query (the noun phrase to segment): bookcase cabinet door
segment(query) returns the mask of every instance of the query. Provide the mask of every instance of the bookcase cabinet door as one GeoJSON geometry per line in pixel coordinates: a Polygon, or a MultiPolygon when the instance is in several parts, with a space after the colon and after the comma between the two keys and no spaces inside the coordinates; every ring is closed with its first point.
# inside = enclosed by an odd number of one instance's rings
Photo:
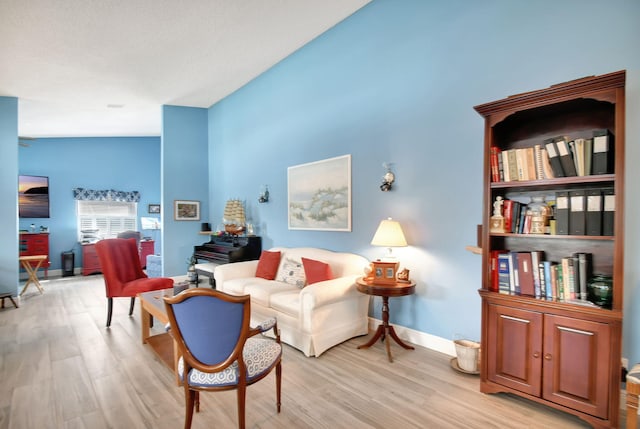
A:
{"type": "Polygon", "coordinates": [[[489,335],[485,345],[488,362],[488,380],[534,396],[541,396],[542,341],[542,327],[543,315],[537,312],[493,304],[488,304],[488,313],[489,335]]]}
{"type": "Polygon", "coordinates": [[[608,324],[547,314],[544,320],[545,331],[544,336],[543,397],[556,403],[602,418],[607,418],[607,405],[609,398],[609,390],[611,326],[608,324]]]}

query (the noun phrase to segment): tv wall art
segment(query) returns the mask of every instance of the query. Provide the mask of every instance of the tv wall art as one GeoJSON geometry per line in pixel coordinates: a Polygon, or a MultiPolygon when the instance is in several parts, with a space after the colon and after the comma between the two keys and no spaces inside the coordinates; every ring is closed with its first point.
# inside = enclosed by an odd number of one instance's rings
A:
{"type": "Polygon", "coordinates": [[[19,175],[19,184],[18,188],[19,196],[19,218],[49,218],[49,184],[48,177],[42,176],[19,175]]]}

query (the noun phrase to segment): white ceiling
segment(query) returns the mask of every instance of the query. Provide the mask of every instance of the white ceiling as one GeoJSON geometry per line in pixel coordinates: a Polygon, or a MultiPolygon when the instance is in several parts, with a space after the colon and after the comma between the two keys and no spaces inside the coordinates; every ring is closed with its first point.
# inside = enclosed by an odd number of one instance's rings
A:
{"type": "Polygon", "coordinates": [[[366,4],[371,0],[40,0],[0,0],[0,95],[19,98],[19,135],[32,137],[115,136],[139,136],[160,135],[162,104],[207,108],[242,86],[366,4]]]}

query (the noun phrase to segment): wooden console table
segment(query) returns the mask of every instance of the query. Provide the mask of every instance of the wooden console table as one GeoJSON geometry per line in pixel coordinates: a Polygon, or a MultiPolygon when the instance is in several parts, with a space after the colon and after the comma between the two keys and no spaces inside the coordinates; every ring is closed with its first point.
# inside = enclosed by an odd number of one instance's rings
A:
{"type": "Polygon", "coordinates": [[[415,282],[400,282],[390,285],[379,285],[364,280],[364,278],[360,278],[356,280],[356,286],[359,292],[370,295],[382,297],[383,302],[382,309],[382,322],[378,327],[373,337],[365,344],[358,346],[358,349],[370,347],[380,339],[384,340],[387,339],[386,344],[386,349],[389,362],[394,362],[391,354],[389,337],[393,338],[394,341],[405,349],[415,349],[414,347],[403,342],[397,335],[393,326],[389,324],[389,309],[388,302],[390,297],[394,297],[412,295],[415,291],[415,282]]]}

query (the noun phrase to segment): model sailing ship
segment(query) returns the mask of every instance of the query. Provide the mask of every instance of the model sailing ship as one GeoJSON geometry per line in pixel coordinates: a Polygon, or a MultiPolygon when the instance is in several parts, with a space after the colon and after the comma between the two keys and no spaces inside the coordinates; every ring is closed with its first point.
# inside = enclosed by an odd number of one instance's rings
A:
{"type": "Polygon", "coordinates": [[[229,234],[238,235],[245,231],[246,219],[244,205],[242,201],[238,199],[229,199],[226,204],[223,216],[223,223],[225,227],[225,231],[229,234]]]}

